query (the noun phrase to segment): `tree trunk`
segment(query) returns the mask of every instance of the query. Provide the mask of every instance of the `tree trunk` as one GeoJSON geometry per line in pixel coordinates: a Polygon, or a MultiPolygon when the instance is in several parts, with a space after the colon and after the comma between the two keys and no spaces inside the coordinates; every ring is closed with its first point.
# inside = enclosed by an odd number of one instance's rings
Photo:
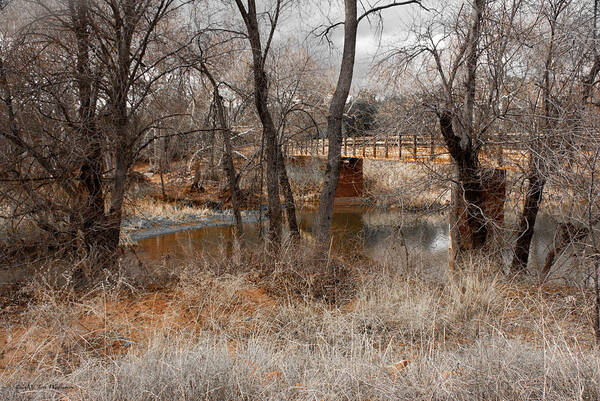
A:
{"type": "Polygon", "coordinates": [[[466,61],[466,66],[467,74],[465,82],[466,89],[464,107],[464,113],[462,121],[462,130],[463,140],[467,137],[472,140],[474,137],[473,123],[474,115],[474,107],[476,91],[476,73],[479,56],[479,45],[481,26],[483,18],[483,11],[486,0],[477,0],[473,1],[472,20],[468,41],[468,53],[466,61]]]}
{"type": "Polygon", "coordinates": [[[113,251],[112,264],[117,261],[117,251],[120,239],[120,228],[122,220],[122,211],[127,185],[127,175],[132,162],[132,147],[134,143],[130,134],[131,130],[130,118],[128,105],[129,95],[132,85],[130,74],[133,60],[132,51],[132,42],[136,24],[132,6],[136,3],[132,0],[127,0],[123,5],[123,17],[119,16],[121,12],[117,7],[113,8],[116,34],[115,36],[116,64],[112,73],[109,100],[112,112],[114,135],[112,151],[115,165],[114,176],[108,220],[108,241],[109,249],[113,251]]]}
{"type": "MultiPolygon", "coordinates": [[[[465,82],[466,92],[461,116],[456,115],[449,109],[443,110],[439,115],[440,129],[454,165],[454,181],[452,199],[451,234],[452,232],[451,257],[451,269],[454,265],[455,259],[466,250],[480,248],[485,245],[488,235],[485,216],[483,212],[483,205],[484,197],[477,149],[473,143],[476,136],[474,128],[474,109],[476,90],[476,73],[479,57],[479,41],[484,8],[486,0],[475,0],[472,7],[471,25],[467,39],[466,74],[465,82]],[[466,227],[461,226],[465,214],[466,227]],[[454,124],[454,120],[460,117],[459,123],[454,124]]],[[[450,93],[448,102],[452,102],[450,93]]]]}
{"type": "Polygon", "coordinates": [[[328,157],[319,207],[316,231],[317,244],[327,247],[329,243],[335,194],[339,177],[341,152],[343,114],[352,81],[356,48],[357,20],[357,0],[345,0],[344,45],[339,77],[329,110],[327,133],[329,144],[328,157]]]}
{"type": "Polygon", "coordinates": [[[453,220],[450,225],[458,228],[461,213],[465,213],[468,232],[464,238],[460,238],[463,234],[457,229],[453,238],[456,242],[453,251],[457,256],[462,250],[480,248],[485,244],[488,234],[486,223],[486,218],[483,211],[483,191],[477,154],[473,148],[469,138],[465,144],[461,144],[461,138],[455,135],[451,116],[449,112],[442,112],[439,116],[441,132],[452,159],[455,171],[455,181],[452,198],[453,208],[453,220]],[[461,211],[461,206],[466,209],[461,211]]]}
{"type": "Polygon", "coordinates": [[[534,233],[534,229],[542,198],[546,179],[539,173],[539,161],[535,152],[531,152],[529,167],[528,187],[522,213],[520,217],[518,236],[515,248],[515,255],[512,262],[511,270],[515,273],[523,272],[527,267],[531,242],[534,233]]]}
{"type": "MultiPolygon", "coordinates": [[[[278,167],[278,141],[277,134],[268,105],[268,80],[264,68],[266,57],[263,53],[257,16],[255,0],[248,0],[248,9],[247,12],[241,0],[235,0],[244,20],[248,33],[248,37],[252,50],[254,84],[255,88],[254,95],[256,108],[263,127],[263,132],[267,165],[267,173],[266,178],[268,201],[269,229],[268,239],[271,250],[277,252],[280,248],[282,232],[282,219],[281,204],[279,196],[278,167]]],[[[272,21],[272,34],[277,21],[272,21]]],[[[281,7],[278,1],[277,7],[281,7]]],[[[267,46],[265,53],[269,51],[267,46]]]]}
{"type": "Polygon", "coordinates": [[[227,122],[223,100],[219,93],[219,89],[217,84],[213,77],[204,64],[201,67],[203,73],[207,76],[213,87],[214,95],[214,101],[216,108],[217,119],[219,123],[223,138],[225,150],[224,155],[224,170],[228,180],[230,191],[236,226],[237,234],[241,236],[243,233],[243,226],[240,207],[241,198],[236,171],[233,161],[233,153],[231,141],[231,133],[227,122]]]}
{"type": "Polygon", "coordinates": [[[284,197],[286,205],[286,213],[290,235],[291,239],[297,239],[300,237],[296,214],[295,202],[285,166],[285,161],[281,149],[279,149],[278,156],[278,163],[279,181],[284,197]]]}
{"type": "MultiPolygon", "coordinates": [[[[126,153],[115,149],[115,169],[113,186],[111,194],[111,202],[108,220],[108,231],[107,246],[109,251],[116,252],[120,239],[120,229],[122,217],[122,210],[124,198],[125,198],[128,163],[126,153]]],[[[126,128],[120,127],[120,131],[126,128]]],[[[119,147],[120,149],[124,149],[124,147],[119,147]]],[[[125,133],[121,135],[126,135],[125,133]]]]}
{"type": "Polygon", "coordinates": [[[73,27],[77,41],[77,50],[76,77],[79,101],[79,120],[81,132],[86,141],[86,148],[84,158],[80,170],[80,177],[81,187],[84,191],[83,203],[81,207],[81,228],[86,246],[90,252],[106,249],[106,228],[105,203],[102,185],[103,162],[102,139],[96,123],[96,97],[94,93],[94,75],[89,61],[90,41],[90,26],[89,4],[87,0],[77,2],[69,1],[73,27]]]}
{"type": "Polygon", "coordinates": [[[193,181],[191,185],[191,189],[200,191],[200,190],[202,186],[200,183],[201,177],[202,175],[201,164],[199,160],[195,160],[193,168],[194,172],[194,176],[193,181]]]}
{"type": "Polygon", "coordinates": [[[593,322],[595,335],[596,345],[600,347],[600,261],[598,260],[598,256],[595,256],[594,261],[594,272],[593,276],[594,282],[595,302],[594,309],[594,320],[593,322]]]}

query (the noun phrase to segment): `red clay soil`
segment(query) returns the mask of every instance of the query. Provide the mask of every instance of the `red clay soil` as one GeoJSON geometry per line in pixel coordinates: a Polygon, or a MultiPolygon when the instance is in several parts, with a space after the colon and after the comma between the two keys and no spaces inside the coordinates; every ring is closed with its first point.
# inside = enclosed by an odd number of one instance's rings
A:
{"type": "Polygon", "coordinates": [[[57,315],[38,321],[25,321],[0,328],[0,377],[24,377],[39,367],[50,366],[58,361],[68,361],[76,354],[83,352],[95,356],[113,357],[134,350],[144,350],[148,343],[159,333],[178,333],[183,332],[196,333],[206,330],[218,330],[225,328],[240,335],[249,335],[255,329],[256,319],[252,318],[258,314],[270,313],[275,310],[276,303],[262,288],[244,288],[230,293],[225,300],[198,300],[199,294],[184,293],[180,290],[165,290],[148,293],[139,297],[114,300],[81,308],[80,312],[57,311],[57,315]],[[61,327],[55,326],[59,319],[61,327]]]}

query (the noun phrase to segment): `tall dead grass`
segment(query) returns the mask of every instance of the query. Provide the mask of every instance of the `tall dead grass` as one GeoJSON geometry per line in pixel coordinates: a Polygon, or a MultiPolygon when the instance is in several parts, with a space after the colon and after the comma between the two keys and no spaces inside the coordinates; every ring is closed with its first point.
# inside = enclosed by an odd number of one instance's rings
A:
{"type": "Polygon", "coordinates": [[[585,331],[589,300],[584,293],[556,288],[537,289],[498,278],[471,259],[462,276],[449,280],[442,269],[434,276],[420,263],[409,260],[409,265],[392,256],[378,264],[363,260],[321,260],[305,249],[290,246],[277,260],[261,252],[241,252],[230,258],[196,258],[172,273],[177,279],[157,290],[99,291],[77,298],[44,289],[40,290],[18,320],[4,326],[11,339],[2,345],[3,356],[11,355],[13,367],[5,365],[0,372],[0,398],[10,400],[174,400],[195,399],[218,400],[379,400],[400,399],[423,400],[600,400],[600,354],[585,331]],[[338,297],[321,297],[318,282],[338,297]],[[337,274],[343,269],[349,270],[342,277],[337,274]],[[330,275],[317,274],[319,269],[330,275]]]}
{"type": "Polygon", "coordinates": [[[364,183],[366,192],[379,206],[397,206],[409,209],[435,209],[448,204],[450,197],[448,186],[450,171],[450,165],[430,163],[402,163],[395,161],[382,161],[365,159],[363,166],[364,183]]]}

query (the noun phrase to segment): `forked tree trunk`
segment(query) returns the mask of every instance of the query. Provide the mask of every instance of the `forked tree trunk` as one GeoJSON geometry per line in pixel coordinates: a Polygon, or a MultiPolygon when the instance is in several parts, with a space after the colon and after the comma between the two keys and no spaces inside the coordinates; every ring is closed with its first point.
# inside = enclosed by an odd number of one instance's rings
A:
{"type": "Polygon", "coordinates": [[[512,263],[511,270],[516,273],[524,271],[526,269],[530,251],[530,247],[534,232],[534,228],[542,199],[546,179],[538,171],[541,161],[537,155],[533,154],[530,156],[529,169],[528,186],[522,213],[520,218],[518,235],[515,247],[515,254],[512,263]]]}
{"type": "Polygon", "coordinates": [[[201,67],[202,72],[206,75],[213,87],[215,110],[222,134],[225,148],[224,157],[224,168],[228,181],[234,214],[237,234],[241,236],[243,233],[243,226],[241,214],[241,193],[239,189],[238,181],[233,160],[233,151],[231,141],[231,132],[228,125],[222,98],[219,93],[218,85],[204,64],[201,67]]]}
{"type": "MultiPolygon", "coordinates": [[[[248,7],[247,11],[241,0],[236,0],[236,3],[245,23],[252,52],[253,61],[254,91],[255,104],[263,129],[263,133],[267,166],[266,182],[267,186],[269,223],[268,239],[271,251],[278,252],[281,243],[282,231],[282,219],[281,204],[279,196],[278,165],[278,141],[277,134],[268,105],[268,81],[265,70],[266,55],[263,54],[255,0],[248,0],[248,7]]],[[[278,15],[280,4],[278,0],[276,11],[278,15]]],[[[272,22],[274,28],[277,22],[277,17],[272,22]]],[[[265,53],[268,52],[268,44],[265,49],[265,53]]]]}
{"type": "Polygon", "coordinates": [[[474,110],[477,80],[476,75],[479,57],[479,45],[484,8],[487,0],[474,0],[472,7],[471,23],[465,48],[467,52],[466,59],[465,97],[461,116],[456,116],[448,109],[444,110],[438,115],[441,132],[453,162],[454,168],[454,181],[452,199],[451,233],[452,237],[450,267],[453,268],[456,259],[466,250],[478,249],[484,246],[488,237],[488,231],[483,206],[484,198],[478,154],[478,150],[473,143],[476,137],[474,126],[474,110]],[[460,124],[454,125],[454,119],[458,119],[460,124]],[[462,221],[466,221],[466,227],[463,227],[462,221]]]}
{"type": "Polygon", "coordinates": [[[105,202],[102,185],[103,162],[102,139],[96,123],[96,106],[97,100],[94,88],[94,74],[91,67],[89,58],[90,46],[90,26],[89,4],[88,0],[83,0],[76,2],[70,0],[69,5],[77,46],[76,80],[79,100],[79,113],[80,127],[83,135],[87,140],[84,159],[80,169],[80,177],[81,187],[84,191],[83,202],[81,206],[81,230],[89,252],[103,251],[106,247],[107,238],[106,234],[107,224],[105,213],[105,202]]]}
{"type": "Polygon", "coordinates": [[[334,201],[340,170],[341,147],[342,141],[342,125],[344,108],[352,82],[356,48],[357,20],[357,0],[345,0],[344,46],[339,76],[335,91],[329,109],[327,132],[329,143],[328,157],[319,207],[316,233],[317,245],[328,247],[332,221],[334,201]]]}
{"type": "Polygon", "coordinates": [[[442,112],[439,117],[441,132],[453,161],[454,169],[454,183],[452,204],[453,210],[453,217],[451,225],[455,229],[453,237],[453,252],[457,255],[464,250],[481,248],[486,242],[488,235],[486,220],[483,210],[483,188],[480,173],[478,157],[470,141],[461,145],[461,138],[455,135],[451,116],[449,112],[442,112]],[[458,214],[465,214],[466,223],[468,231],[465,238],[459,238],[459,235],[466,235],[458,230],[459,222],[462,217],[458,214]]]}

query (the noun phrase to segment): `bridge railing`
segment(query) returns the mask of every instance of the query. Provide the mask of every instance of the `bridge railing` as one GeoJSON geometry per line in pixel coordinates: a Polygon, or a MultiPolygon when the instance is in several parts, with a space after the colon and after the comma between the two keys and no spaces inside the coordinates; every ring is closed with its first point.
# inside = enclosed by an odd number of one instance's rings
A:
{"type": "MultiPolygon", "coordinates": [[[[404,135],[392,137],[349,137],[343,138],[341,149],[342,157],[349,157],[370,158],[381,159],[400,159],[403,157],[419,157],[428,156],[432,158],[438,157],[447,154],[442,142],[430,139],[417,135],[404,135]]],[[[313,139],[307,138],[301,140],[287,141],[284,146],[284,150],[287,155],[294,156],[327,156],[329,149],[328,140],[324,138],[313,139]]]]}
{"type": "MultiPolygon", "coordinates": [[[[444,163],[450,162],[450,157],[444,142],[439,136],[435,138],[419,135],[408,135],[407,134],[383,137],[374,136],[352,137],[343,138],[341,146],[341,156],[345,158],[356,158],[386,160],[394,160],[410,162],[425,161],[444,163]]],[[[498,168],[510,167],[525,171],[532,152],[540,145],[536,142],[542,140],[551,151],[564,156],[566,161],[581,157],[589,157],[597,151],[598,144],[594,141],[585,142],[579,141],[569,146],[560,136],[533,136],[526,133],[511,133],[509,134],[488,135],[480,154],[481,164],[498,168]],[[556,142],[556,146],[549,147],[552,142],[556,142]]],[[[306,138],[299,140],[287,141],[284,145],[285,155],[290,156],[327,157],[329,149],[328,140],[323,138],[313,139],[306,138]]]]}
{"type": "MultiPolygon", "coordinates": [[[[377,136],[347,137],[343,138],[341,153],[343,157],[355,157],[385,159],[400,159],[404,157],[422,158],[427,156],[434,159],[448,154],[443,139],[438,136],[430,136],[404,134],[398,135],[381,137],[377,136]]],[[[538,136],[534,138],[526,133],[512,133],[508,134],[499,134],[486,138],[486,145],[483,152],[492,153],[500,153],[500,149],[504,151],[525,151],[529,149],[532,141],[543,139],[538,136]]],[[[316,139],[304,138],[304,139],[287,141],[284,146],[286,154],[300,156],[326,156],[328,152],[328,139],[320,138],[316,139]]]]}

